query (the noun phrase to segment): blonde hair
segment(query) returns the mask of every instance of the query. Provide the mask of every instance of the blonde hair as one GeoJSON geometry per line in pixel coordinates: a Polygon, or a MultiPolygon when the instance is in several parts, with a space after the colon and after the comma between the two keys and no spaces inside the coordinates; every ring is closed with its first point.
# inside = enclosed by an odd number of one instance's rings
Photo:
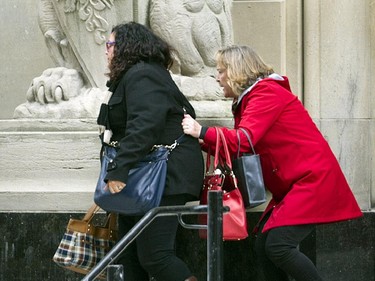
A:
{"type": "Polygon", "coordinates": [[[272,66],[266,64],[260,56],[249,46],[245,46],[233,45],[218,51],[216,55],[216,60],[218,69],[226,69],[228,78],[227,82],[237,97],[247,88],[257,81],[257,79],[266,77],[274,72],[272,66]]]}

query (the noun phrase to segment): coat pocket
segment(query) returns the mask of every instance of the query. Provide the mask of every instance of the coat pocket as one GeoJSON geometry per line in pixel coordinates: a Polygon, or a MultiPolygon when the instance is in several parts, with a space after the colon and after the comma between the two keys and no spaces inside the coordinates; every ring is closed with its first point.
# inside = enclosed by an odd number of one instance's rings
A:
{"type": "Polygon", "coordinates": [[[120,136],[118,134],[125,131],[127,117],[126,106],[125,101],[123,95],[118,95],[120,96],[114,95],[116,96],[112,96],[108,103],[108,112],[109,128],[113,130],[114,136],[113,136],[117,141],[119,136],[120,137],[122,137],[122,135],[120,136]]]}
{"type": "Polygon", "coordinates": [[[123,95],[119,96],[112,96],[108,103],[108,105],[109,107],[120,104],[121,103],[123,99],[123,95]]]}

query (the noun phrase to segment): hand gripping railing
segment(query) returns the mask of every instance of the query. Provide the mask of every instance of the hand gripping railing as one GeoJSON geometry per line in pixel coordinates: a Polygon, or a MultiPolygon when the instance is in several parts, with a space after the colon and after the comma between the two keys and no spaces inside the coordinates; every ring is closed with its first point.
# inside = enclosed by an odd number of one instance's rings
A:
{"type": "Polygon", "coordinates": [[[208,205],[188,206],[168,206],[155,208],[149,211],[107,254],[81,281],[89,281],[94,280],[101,272],[107,268],[107,281],[124,281],[122,265],[111,265],[116,259],[126,248],[156,217],[177,215],[180,223],[183,227],[191,229],[207,229],[207,281],[223,281],[223,234],[222,229],[223,217],[223,213],[229,211],[228,207],[222,205],[222,191],[209,191],[208,196],[208,205]],[[207,225],[198,225],[184,223],[182,219],[182,215],[204,214],[208,213],[207,225]]]}

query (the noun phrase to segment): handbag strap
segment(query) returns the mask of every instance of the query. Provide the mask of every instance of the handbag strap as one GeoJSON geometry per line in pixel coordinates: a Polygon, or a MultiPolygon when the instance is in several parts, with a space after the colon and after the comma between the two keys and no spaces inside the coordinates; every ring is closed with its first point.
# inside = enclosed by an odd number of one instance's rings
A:
{"type": "Polygon", "coordinates": [[[232,178],[232,182],[234,186],[234,188],[238,189],[237,180],[232,168],[232,163],[228,147],[226,139],[223,132],[221,128],[217,128],[217,131],[221,140],[222,148],[224,151],[224,159],[219,155],[221,163],[223,167],[231,178],[232,178]]]}
{"type": "MultiPolygon", "coordinates": [[[[109,229],[112,230],[116,230],[117,228],[117,214],[113,213],[108,213],[105,222],[104,227],[109,229]]],[[[83,219],[84,222],[90,223],[95,215],[100,209],[100,207],[94,203],[89,209],[85,215],[83,219]]]]}
{"type": "Polygon", "coordinates": [[[181,142],[182,144],[182,142],[186,135],[184,134],[180,135],[171,145],[154,145],[152,148],[152,150],[156,149],[160,147],[164,147],[168,149],[170,152],[176,148],[181,142]]]}
{"type": "Polygon", "coordinates": [[[222,148],[224,151],[224,159],[220,158],[222,159],[224,163],[222,164],[226,164],[230,171],[232,171],[232,164],[230,155],[227,143],[223,132],[221,128],[217,128],[217,132],[221,140],[222,148]]]}
{"type": "Polygon", "coordinates": [[[117,230],[117,217],[118,217],[116,213],[108,213],[107,216],[107,218],[105,222],[104,227],[111,230],[117,230]]]}
{"type": "MultiPolygon", "coordinates": [[[[215,146],[214,163],[214,167],[213,165],[214,170],[218,168],[219,164],[224,165],[226,165],[229,170],[232,170],[232,164],[230,155],[226,140],[223,132],[221,128],[219,127],[214,127],[216,131],[216,142],[215,146]],[[220,150],[223,149],[224,153],[224,159],[220,154],[220,150]]],[[[211,164],[210,159],[212,155],[211,150],[209,147],[207,154],[206,161],[206,171],[210,171],[209,170],[211,164]]]]}
{"type": "Polygon", "coordinates": [[[96,213],[100,210],[100,207],[98,206],[94,203],[89,209],[85,215],[83,219],[83,221],[88,222],[90,222],[93,218],[96,213]]]}
{"type": "Polygon", "coordinates": [[[222,140],[219,134],[219,128],[217,127],[215,127],[216,135],[216,144],[215,148],[214,163],[214,170],[218,168],[220,160],[220,151],[222,144],[222,140]]]}
{"type": "Polygon", "coordinates": [[[219,135],[218,128],[219,127],[213,127],[215,128],[216,136],[215,150],[215,154],[213,155],[210,147],[208,149],[206,159],[206,170],[207,174],[210,170],[211,164],[211,159],[212,155],[214,158],[213,170],[217,169],[219,164],[219,152],[221,145],[221,139],[219,135]]]}
{"type": "MultiPolygon", "coordinates": [[[[206,157],[206,172],[207,174],[210,170],[211,164],[211,157],[213,156],[212,151],[210,147],[208,147],[208,149],[206,157]]],[[[220,141],[216,136],[216,141],[215,148],[216,150],[216,146],[217,148],[220,142],[218,141],[220,141]]],[[[215,169],[215,163],[214,165],[214,171],[215,169]]],[[[216,152],[215,153],[216,155],[216,152]]]]}
{"type": "Polygon", "coordinates": [[[237,158],[239,157],[240,151],[240,138],[239,131],[242,131],[245,135],[249,143],[251,148],[254,155],[256,154],[254,147],[252,143],[249,135],[247,131],[243,128],[239,128],[237,131],[238,145],[237,158]]]}

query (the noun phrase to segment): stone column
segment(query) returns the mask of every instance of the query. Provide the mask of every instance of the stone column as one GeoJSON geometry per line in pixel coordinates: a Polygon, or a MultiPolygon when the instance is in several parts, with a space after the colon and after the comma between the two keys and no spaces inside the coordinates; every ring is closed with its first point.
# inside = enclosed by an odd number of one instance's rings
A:
{"type": "Polygon", "coordinates": [[[374,155],[375,151],[374,142],[374,114],[375,110],[374,87],[374,51],[371,47],[374,43],[374,1],[366,0],[359,1],[351,0],[305,0],[304,6],[304,104],[318,125],[331,146],[342,167],[352,189],[362,209],[367,210],[371,208],[371,190],[374,191],[374,155]]]}
{"type": "Polygon", "coordinates": [[[287,75],[291,81],[291,85],[293,92],[301,98],[303,89],[303,67],[302,60],[303,48],[302,44],[303,10],[302,0],[269,0],[265,1],[249,0],[234,0],[232,11],[233,18],[234,40],[236,44],[250,45],[260,54],[265,61],[273,65],[275,71],[283,75],[287,75]]]}

